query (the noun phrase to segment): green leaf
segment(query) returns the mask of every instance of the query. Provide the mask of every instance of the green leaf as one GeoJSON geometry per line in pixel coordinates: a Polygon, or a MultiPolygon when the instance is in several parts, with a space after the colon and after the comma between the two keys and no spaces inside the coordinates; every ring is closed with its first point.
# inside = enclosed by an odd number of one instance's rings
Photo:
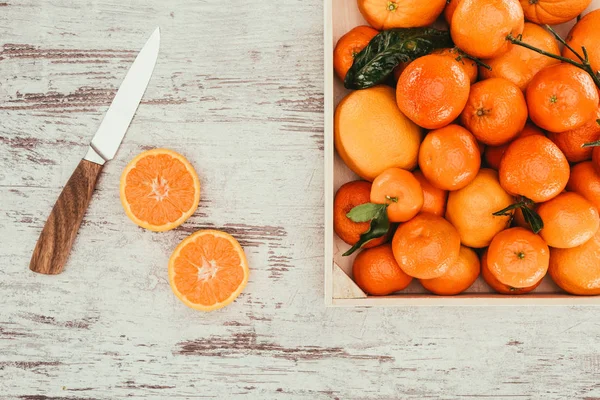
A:
{"type": "Polygon", "coordinates": [[[377,214],[371,221],[370,227],[365,233],[361,234],[359,241],[350,249],[342,255],[344,256],[349,256],[362,247],[371,240],[379,238],[387,234],[390,228],[390,223],[387,214],[387,205],[382,205],[377,214]]]}
{"type": "Polygon", "coordinates": [[[354,222],[359,223],[364,222],[368,222],[375,218],[379,213],[382,208],[386,208],[387,207],[383,204],[366,203],[361,205],[354,207],[346,216],[354,222]]]}
{"type": "Polygon", "coordinates": [[[528,223],[534,233],[539,233],[543,229],[544,225],[543,221],[537,212],[527,207],[521,207],[525,221],[528,223]]]}
{"type": "Polygon", "coordinates": [[[600,146],[600,141],[594,141],[596,142],[587,143],[583,145],[581,146],[585,148],[589,147],[593,147],[600,146]]]}
{"type": "Polygon", "coordinates": [[[452,47],[453,44],[449,32],[430,28],[398,28],[380,32],[370,42],[355,58],[352,66],[346,76],[344,84],[347,89],[363,89],[374,86],[384,81],[401,62],[408,62],[425,55],[438,48],[452,47]]]}
{"type": "Polygon", "coordinates": [[[514,214],[510,212],[512,211],[520,208],[522,209],[534,203],[532,201],[524,197],[523,198],[523,199],[501,210],[494,213],[492,214],[495,216],[511,216],[514,214]]]}

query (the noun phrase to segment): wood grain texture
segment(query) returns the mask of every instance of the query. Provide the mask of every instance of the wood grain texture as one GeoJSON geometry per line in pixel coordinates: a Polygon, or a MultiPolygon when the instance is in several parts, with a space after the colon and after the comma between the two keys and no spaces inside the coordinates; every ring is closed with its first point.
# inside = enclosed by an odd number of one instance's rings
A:
{"type": "Polygon", "coordinates": [[[326,309],[323,305],[323,1],[309,0],[260,1],[156,0],[8,0],[0,8],[0,49],[26,49],[0,55],[0,368],[0,398],[46,400],[104,399],[450,399],[600,399],[600,322],[594,307],[505,307],[362,309],[326,309]],[[161,53],[147,93],[115,159],[106,164],[64,272],[54,277],[28,273],[27,264],[50,209],[77,164],[140,45],[157,24],[162,30],[161,53]],[[199,209],[189,221],[174,231],[162,233],[147,232],[131,223],[121,208],[118,190],[121,171],[136,154],[151,147],[168,147],[185,155],[197,169],[204,188],[199,209]],[[184,306],[170,292],[166,263],[177,244],[194,230],[207,227],[223,229],[234,235],[245,247],[252,270],[247,288],[237,301],[222,311],[203,315],[184,306]]]}
{"type": "Polygon", "coordinates": [[[29,266],[31,271],[43,274],[54,275],[61,273],[67,261],[80,226],[90,202],[100,173],[104,166],[82,159],[64,187],[52,209],[34,249],[29,266]]]}

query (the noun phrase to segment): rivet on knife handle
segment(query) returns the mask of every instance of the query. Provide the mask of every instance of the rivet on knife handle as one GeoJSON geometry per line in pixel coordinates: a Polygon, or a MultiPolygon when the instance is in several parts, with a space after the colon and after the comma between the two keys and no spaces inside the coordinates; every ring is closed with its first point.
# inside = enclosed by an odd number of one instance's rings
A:
{"type": "Polygon", "coordinates": [[[30,262],[30,269],[35,272],[52,275],[61,273],[63,269],[93,193],[99,174],[104,166],[83,159],[76,168],[59,197],[40,235],[30,262]]]}

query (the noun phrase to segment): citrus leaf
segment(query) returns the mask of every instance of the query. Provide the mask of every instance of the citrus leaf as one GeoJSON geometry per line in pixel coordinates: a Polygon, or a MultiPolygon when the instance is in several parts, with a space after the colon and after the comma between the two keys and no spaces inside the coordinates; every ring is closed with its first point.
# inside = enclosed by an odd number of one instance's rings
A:
{"type": "Polygon", "coordinates": [[[379,213],[381,209],[387,207],[383,204],[366,203],[355,207],[346,215],[351,221],[358,223],[364,222],[368,222],[375,218],[379,213]]]}
{"type": "Polygon", "coordinates": [[[349,256],[362,247],[371,240],[379,238],[387,234],[390,228],[390,223],[387,214],[387,205],[383,205],[379,210],[376,216],[372,220],[369,229],[365,233],[361,234],[359,241],[350,249],[342,255],[344,256],[349,256]]]}
{"type": "Polygon", "coordinates": [[[345,77],[344,86],[349,89],[365,89],[376,85],[384,81],[401,62],[408,62],[428,54],[438,48],[453,47],[450,32],[431,28],[397,28],[383,31],[374,37],[370,42],[355,58],[352,66],[345,77]]]}
{"type": "Polygon", "coordinates": [[[527,207],[523,207],[522,210],[525,221],[528,223],[534,233],[538,233],[544,228],[544,224],[542,219],[537,212],[527,207]]]}

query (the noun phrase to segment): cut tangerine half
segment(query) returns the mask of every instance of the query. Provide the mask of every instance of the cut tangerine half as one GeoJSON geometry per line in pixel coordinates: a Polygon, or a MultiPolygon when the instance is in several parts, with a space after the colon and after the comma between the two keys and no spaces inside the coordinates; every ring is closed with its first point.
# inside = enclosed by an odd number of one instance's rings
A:
{"type": "Polygon", "coordinates": [[[249,268],[244,251],[236,239],[227,233],[214,230],[201,230],[189,236],[180,243],[171,256],[169,262],[169,281],[174,294],[185,304],[194,309],[204,311],[211,311],[222,308],[231,303],[237,298],[247,284],[249,275],[249,268]]]}
{"type": "Polygon", "coordinates": [[[133,222],[142,227],[154,231],[165,231],[173,229],[180,225],[192,215],[198,206],[200,195],[200,183],[197,175],[191,164],[181,155],[171,150],[165,149],[153,149],[140,154],[129,163],[122,174],[120,184],[120,193],[121,201],[127,215],[133,222]]]}

